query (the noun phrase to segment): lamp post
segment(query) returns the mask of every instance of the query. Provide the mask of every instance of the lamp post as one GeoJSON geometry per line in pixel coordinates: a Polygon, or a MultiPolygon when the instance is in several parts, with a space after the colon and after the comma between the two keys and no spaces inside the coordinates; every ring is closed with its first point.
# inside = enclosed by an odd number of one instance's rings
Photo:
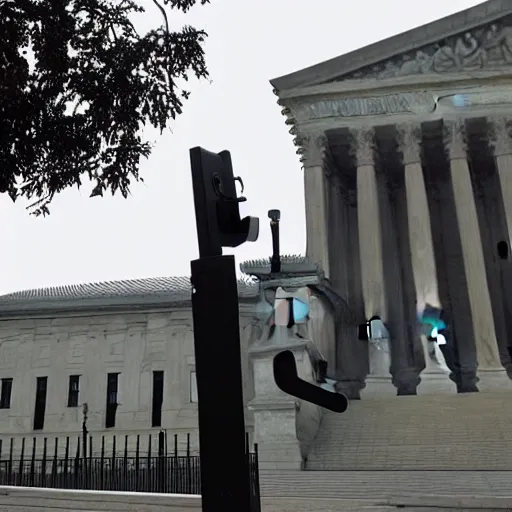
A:
{"type": "Polygon", "coordinates": [[[273,253],[271,259],[271,274],[279,273],[281,270],[280,245],[279,220],[280,222],[280,211],[275,209],[268,211],[268,216],[271,220],[270,225],[271,229],[272,239],[273,253]]]}
{"type": "Polygon", "coordinates": [[[83,447],[83,453],[84,471],[84,475],[86,486],[88,481],[88,470],[87,465],[88,431],[87,427],[88,411],[88,403],[86,402],[82,404],[83,420],[82,425],[83,447]]]}

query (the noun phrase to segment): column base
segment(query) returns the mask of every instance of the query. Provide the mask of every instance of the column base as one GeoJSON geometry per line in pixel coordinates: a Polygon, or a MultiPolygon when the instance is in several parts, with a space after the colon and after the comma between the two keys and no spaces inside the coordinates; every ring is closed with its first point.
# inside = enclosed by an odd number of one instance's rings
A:
{"type": "Polygon", "coordinates": [[[417,388],[421,381],[418,371],[413,369],[406,370],[400,370],[396,372],[393,376],[392,382],[395,387],[397,391],[397,396],[408,396],[417,395],[417,388]]]}
{"type": "Polygon", "coordinates": [[[477,369],[478,385],[478,390],[481,392],[489,392],[512,391],[512,381],[508,376],[506,370],[503,368],[498,368],[494,369],[477,369]]]}
{"type": "Polygon", "coordinates": [[[352,380],[342,380],[336,382],[334,386],[336,392],[344,394],[349,400],[361,400],[361,390],[365,388],[366,384],[364,382],[352,380]]]}
{"type": "Polygon", "coordinates": [[[451,373],[449,377],[451,381],[455,383],[458,394],[465,393],[470,393],[479,392],[477,384],[478,380],[476,376],[476,370],[468,370],[464,371],[459,371],[456,373],[451,373]]]}
{"type": "Polygon", "coordinates": [[[364,398],[369,398],[382,395],[387,396],[395,396],[397,391],[395,387],[392,382],[391,376],[371,376],[371,375],[366,378],[365,384],[366,384],[362,394],[364,398]]]}
{"type": "Polygon", "coordinates": [[[432,395],[457,394],[457,387],[451,379],[448,373],[441,371],[433,371],[425,372],[425,371],[421,373],[421,382],[418,389],[418,395],[432,395]]]}

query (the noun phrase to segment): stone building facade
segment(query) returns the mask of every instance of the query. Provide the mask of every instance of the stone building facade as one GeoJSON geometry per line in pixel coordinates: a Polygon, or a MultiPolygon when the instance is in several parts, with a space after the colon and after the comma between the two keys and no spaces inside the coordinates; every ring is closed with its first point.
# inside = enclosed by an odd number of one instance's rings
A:
{"type": "MultiPolygon", "coordinates": [[[[240,282],[241,345],[248,429],[259,444],[261,468],[348,470],[509,470],[512,450],[512,356],[512,260],[510,243],[512,226],[512,4],[507,0],[490,0],[475,7],[379,43],[272,81],[303,164],[306,201],[307,258],[285,257],[280,274],[271,275],[269,261],[246,262],[241,270],[257,279],[240,282]],[[273,381],[273,358],[282,349],[294,352],[300,377],[351,398],[349,410],[340,416],[282,394],[273,381]],[[423,332],[418,317],[428,307],[444,311],[442,336],[423,332]],[[308,313],[287,322],[281,311],[285,300],[289,313],[296,298],[308,313]]],[[[187,279],[167,278],[24,292],[0,298],[0,433],[16,435],[49,435],[81,431],[80,407],[68,407],[73,377],[80,376],[78,403],[88,403],[91,432],[149,433],[162,428],[171,433],[196,431],[197,413],[193,390],[194,359],[189,284],[187,279]],[[46,395],[44,429],[35,429],[37,389],[46,395]],[[163,389],[160,426],[153,426],[154,388],[163,389]],[[107,426],[108,401],[116,402],[115,426],[107,426]],[[4,405],[9,390],[9,408],[4,405]]]]}
{"type": "MultiPolygon", "coordinates": [[[[95,440],[93,454],[99,450],[104,436],[107,450],[112,448],[114,436],[123,443],[128,435],[128,451],[134,451],[139,435],[139,448],[146,451],[150,434],[158,434],[162,429],[170,436],[178,435],[178,449],[183,450],[189,433],[192,451],[198,450],[197,398],[190,284],[188,278],[152,278],[147,279],[80,285],[18,292],[0,297],[0,437],[4,457],[12,439],[19,456],[22,438],[36,439],[36,450],[43,450],[43,439],[60,438],[62,450],[65,437],[69,437],[71,454],[81,442],[85,403],[87,407],[87,431],[95,440]]],[[[283,257],[281,275],[270,276],[269,261],[246,262],[242,269],[260,279],[243,278],[239,283],[240,330],[244,400],[246,405],[246,429],[252,439],[258,442],[262,467],[300,468],[318,432],[322,413],[317,407],[286,396],[275,385],[273,377],[273,357],[279,351],[289,349],[295,353],[301,377],[317,383],[318,360],[326,360],[335,370],[334,319],[330,304],[321,290],[328,285],[317,265],[308,264],[303,257],[283,257]],[[277,289],[283,285],[290,294],[306,290],[307,297],[301,332],[273,325],[273,306],[277,289]],[[312,286],[321,288],[310,292],[312,286]]]]}
{"type": "MultiPolygon", "coordinates": [[[[141,434],[142,444],[146,443],[149,434],[165,429],[169,435],[179,434],[180,449],[186,440],[185,433],[192,433],[192,450],[197,449],[197,399],[191,305],[189,280],[185,278],[157,278],[52,288],[15,293],[0,297],[0,430],[2,439],[21,437],[49,438],[69,436],[74,440],[82,431],[83,405],[87,403],[87,429],[92,436],[130,435],[130,442],[135,442],[134,434],[141,434]]],[[[247,345],[257,293],[250,284],[240,283],[241,336],[244,358],[244,376],[249,379],[247,345]]],[[[244,383],[246,400],[250,399],[252,387],[248,379],[244,383]]]]}
{"type": "MultiPolygon", "coordinates": [[[[445,332],[444,365],[449,367],[451,380],[460,393],[510,388],[512,320],[512,293],[510,239],[512,220],[512,141],[511,136],[512,90],[512,5],[505,0],[490,0],[473,8],[337,58],[272,81],[304,166],[307,230],[307,254],[310,261],[320,263],[336,292],[345,299],[360,325],[378,316],[388,329],[392,383],[400,395],[413,395],[425,388],[434,369],[417,328],[417,317],[427,305],[443,309],[448,328],[445,332]]],[[[368,366],[366,354],[358,349],[360,340],[354,335],[336,341],[343,353],[338,360],[340,373],[351,382],[352,398],[364,388],[368,366]]]]}

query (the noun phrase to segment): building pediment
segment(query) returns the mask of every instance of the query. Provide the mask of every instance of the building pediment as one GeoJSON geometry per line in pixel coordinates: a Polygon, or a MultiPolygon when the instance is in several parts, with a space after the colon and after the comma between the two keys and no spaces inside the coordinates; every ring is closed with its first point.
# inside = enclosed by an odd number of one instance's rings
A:
{"type": "Polygon", "coordinates": [[[508,0],[490,0],[474,7],[336,58],[271,81],[272,85],[279,91],[342,81],[367,79],[382,80],[415,75],[439,75],[465,72],[503,70],[508,68],[512,73],[512,2],[508,0]]]}
{"type": "Polygon", "coordinates": [[[507,67],[512,70],[512,14],[504,18],[474,29],[462,32],[446,39],[397,56],[337,78],[332,81],[340,81],[352,79],[386,79],[405,76],[417,75],[467,72],[485,70],[500,70],[507,67]]]}

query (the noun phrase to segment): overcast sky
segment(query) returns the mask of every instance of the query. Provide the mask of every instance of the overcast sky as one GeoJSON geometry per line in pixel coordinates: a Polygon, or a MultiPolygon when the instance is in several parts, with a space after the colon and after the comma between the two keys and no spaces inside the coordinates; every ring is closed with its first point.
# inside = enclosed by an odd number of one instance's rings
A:
{"type": "MultiPolygon", "coordinates": [[[[212,81],[193,84],[191,97],[173,128],[162,135],[151,133],[155,148],[150,158],[142,163],[141,171],[146,183],[134,185],[129,199],[109,197],[89,199],[86,191],[68,190],[55,199],[48,218],[35,218],[28,215],[22,203],[14,204],[0,193],[0,241],[3,275],[0,285],[0,294],[22,289],[74,283],[169,275],[189,275],[190,260],[198,257],[188,149],[199,145],[213,151],[230,149],[236,173],[243,177],[248,200],[243,207],[244,213],[261,217],[261,232],[258,242],[245,245],[235,251],[238,261],[267,256],[272,252],[267,210],[278,207],[282,212],[281,239],[283,253],[303,253],[305,248],[305,227],[302,171],[292,141],[269,83],[270,79],[301,69],[480,3],[476,0],[431,0],[424,2],[405,0],[357,0],[213,0],[210,5],[196,8],[186,16],[186,22],[205,29],[210,34],[205,48],[212,81]]],[[[159,14],[151,0],[139,0],[147,5],[146,19],[140,20],[146,27],[160,22],[159,14]]]]}

